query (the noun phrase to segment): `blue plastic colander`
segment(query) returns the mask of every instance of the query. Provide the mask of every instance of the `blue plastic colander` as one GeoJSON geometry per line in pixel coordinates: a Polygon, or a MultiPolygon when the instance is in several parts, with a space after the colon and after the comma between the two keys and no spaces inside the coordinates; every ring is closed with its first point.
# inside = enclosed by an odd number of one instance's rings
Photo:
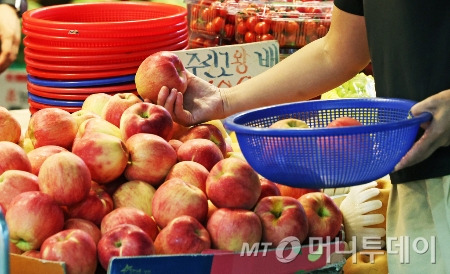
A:
{"type": "Polygon", "coordinates": [[[332,188],[350,186],[366,183],[380,178],[391,172],[395,166],[411,147],[415,140],[420,124],[430,120],[432,115],[425,112],[413,118],[409,110],[416,102],[400,99],[372,98],[353,99],[315,100],[271,106],[238,113],[225,119],[224,124],[227,129],[235,132],[241,150],[248,163],[262,176],[272,181],[296,187],[315,188],[332,188]],[[285,118],[296,118],[308,123],[309,129],[276,129],[268,128],[272,123],[285,118]],[[360,121],[363,125],[337,128],[325,128],[329,123],[339,117],[351,117],[360,121]]]}

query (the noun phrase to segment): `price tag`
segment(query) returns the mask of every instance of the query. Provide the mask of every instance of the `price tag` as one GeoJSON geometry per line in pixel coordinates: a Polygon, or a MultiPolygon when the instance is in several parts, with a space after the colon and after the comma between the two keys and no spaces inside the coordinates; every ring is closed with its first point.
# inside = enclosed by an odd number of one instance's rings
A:
{"type": "Polygon", "coordinates": [[[186,50],[174,51],[180,58],[184,64],[185,68],[197,76],[221,88],[232,87],[265,71],[279,62],[279,45],[277,40],[272,41],[267,41],[216,47],[203,48],[186,50]]]}

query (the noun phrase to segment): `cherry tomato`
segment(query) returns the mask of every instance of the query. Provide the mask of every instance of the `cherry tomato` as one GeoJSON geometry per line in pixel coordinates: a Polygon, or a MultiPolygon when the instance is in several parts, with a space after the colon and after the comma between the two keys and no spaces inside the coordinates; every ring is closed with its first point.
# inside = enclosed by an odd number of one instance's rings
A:
{"type": "Polygon", "coordinates": [[[328,29],[322,24],[320,24],[317,28],[316,30],[318,37],[322,37],[325,36],[328,31],[328,29]]]}
{"type": "Polygon", "coordinates": [[[246,31],[244,38],[244,42],[247,43],[255,42],[256,40],[256,34],[254,32],[248,31],[247,33],[246,31]]]}
{"type": "Polygon", "coordinates": [[[205,39],[202,37],[199,36],[197,37],[192,40],[190,40],[189,47],[192,48],[198,48],[203,46],[204,42],[205,39]]]}
{"type": "Polygon", "coordinates": [[[206,47],[212,47],[217,46],[217,42],[213,39],[205,39],[203,46],[206,47]]]}
{"type": "Polygon", "coordinates": [[[191,10],[191,18],[196,19],[199,17],[200,8],[199,5],[192,5],[191,10]]]}
{"type": "Polygon", "coordinates": [[[228,14],[228,12],[226,8],[220,8],[218,12],[220,17],[226,18],[228,14]]]}
{"type": "Polygon", "coordinates": [[[287,22],[286,23],[286,29],[285,29],[287,34],[294,34],[298,33],[299,29],[299,26],[297,22],[293,21],[289,21],[287,22]]]}
{"type": "Polygon", "coordinates": [[[295,34],[290,34],[286,36],[285,45],[291,47],[295,46],[296,45],[296,41],[297,35],[295,34]]]}
{"type": "Polygon", "coordinates": [[[302,47],[306,45],[307,44],[306,39],[307,38],[303,35],[301,35],[297,37],[296,44],[298,47],[302,47]]]}
{"type": "Polygon", "coordinates": [[[273,35],[269,33],[267,34],[265,34],[261,35],[261,41],[273,40],[275,39],[273,35]]]}
{"type": "Polygon", "coordinates": [[[270,29],[270,25],[263,21],[256,23],[255,27],[254,28],[255,33],[260,34],[264,34],[268,33],[270,29]]]}
{"type": "Polygon", "coordinates": [[[246,31],[247,33],[247,28],[245,22],[242,22],[238,23],[236,28],[238,29],[236,30],[238,34],[243,35],[245,35],[246,31]]]}
{"type": "Polygon", "coordinates": [[[211,34],[215,33],[214,26],[212,22],[208,22],[205,27],[206,32],[211,33],[211,34]]]}
{"type": "Polygon", "coordinates": [[[316,23],[312,21],[305,21],[304,24],[304,33],[308,36],[309,36],[315,33],[316,31],[316,23]]]}
{"type": "Polygon", "coordinates": [[[201,18],[205,21],[211,21],[212,17],[212,12],[210,8],[208,7],[204,8],[201,12],[201,18]]]}
{"type": "Polygon", "coordinates": [[[219,17],[215,17],[212,22],[214,32],[216,33],[220,33],[224,28],[225,24],[225,19],[221,17],[217,16],[219,17]]]}
{"type": "Polygon", "coordinates": [[[226,24],[224,27],[224,31],[226,39],[227,38],[231,38],[235,35],[234,26],[233,24],[226,24]]]}
{"type": "Polygon", "coordinates": [[[248,31],[249,31],[253,32],[256,25],[258,21],[257,17],[255,16],[251,16],[248,18],[247,19],[245,23],[248,31]]]}

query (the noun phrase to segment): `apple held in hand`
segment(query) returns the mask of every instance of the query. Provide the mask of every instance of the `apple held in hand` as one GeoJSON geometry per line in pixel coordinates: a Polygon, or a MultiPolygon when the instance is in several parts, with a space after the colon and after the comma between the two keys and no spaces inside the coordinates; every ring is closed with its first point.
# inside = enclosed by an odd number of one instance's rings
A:
{"type": "Polygon", "coordinates": [[[149,235],[140,228],[131,224],[123,224],[116,227],[104,234],[98,243],[97,247],[98,251],[98,258],[102,267],[106,270],[108,270],[109,261],[114,257],[129,256],[136,256],[153,255],[155,251],[153,242],[149,235]]]}
{"type": "Polygon", "coordinates": [[[314,193],[309,193],[302,196],[298,199],[305,211],[308,221],[308,225],[309,237],[321,237],[324,241],[329,236],[332,240],[337,236],[341,229],[343,218],[342,214],[339,208],[330,196],[322,192],[312,192],[314,193]]]}
{"type": "Polygon", "coordinates": [[[29,160],[31,164],[31,172],[36,175],[38,175],[41,166],[44,161],[50,156],[57,153],[65,151],[69,151],[68,150],[62,147],[53,145],[46,145],[34,149],[28,152],[27,155],[29,160]]]}
{"type": "Polygon", "coordinates": [[[203,191],[196,187],[185,182],[181,179],[177,178],[173,178],[166,181],[158,187],[154,195],[152,203],[153,217],[160,228],[164,228],[170,221],[179,216],[186,215],[196,218],[200,223],[205,223],[208,212],[208,203],[207,198],[203,191]]]}
{"type": "Polygon", "coordinates": [[[72,152],[83,160],[89,169],[91,175],[91,179],[100,184],[106,184],[116,179],[121,176],[128,164],[129,152],[122,139],[108,134],[95,132],[76,139],[72,148],[72,152]]]}
{"type": "Polygon", "coordinates": [[[154,219],[149,215],[148,215],[141,210],[136,208],[130,207],[119,207],[121,208],[116,208],[105,216],[101,222],[100,228],[102,235],[113,229],[117,226],[123,224],[131,224],[141,228],[152,240],[155,240],[158,233],[158,228],[154,219]]]}
{"type": "Polygon", "coordinates": [[[82,218],[90,221],[99,226],[104,216],[111,212],[114,208],[112,197],[100,186],[92,180],[89,193],[87,197],[81,201],[77,203],[67,207],[67,216],[70,218],[82,218]]]}
{"type": "Polygon", "coordinates": [[[4,107],[0,106],[0,141],[7,141],[12,142],[18,144],[20,140],[21,136],[21,126],[17,119],[4,107]]]}
{"type": "Polygon", "coordinates": [[[225,158],[217,163],[211,170],[206,182],[206,192],[208,197],[214,205],[220,208],[223,207],[231,208],[252,209],[256,204],[261,192],[261,184],[258,175],[248,163],[237,158],[225,158]]]}
{"type": "Polygon", "coordinates": [[[133,105],[142,101],[136,94],[132,93],[117,93],[112,96],[109,99],[102,109],[101,117],[107,121],[120,128],[120,120],[123,113],[127,108],[133,105]]]}
{"type": "Polygon", "coordinates": [[[56,261],[60,261],[64,262],[66,266],[66,270],[68,274],[77,273],[84,273],[88,274],[95,273],[97,266],[97,250],[95,242],[88,233],[80,229],[66,229],[68,230],[63,230],[51,236],[44,241],[40,250],[41,258],[45,260],[56,261]]]}
{"type": "Polygon", "coordinates": [[[244,243],[248,244],[250,247],[254,244],[260,242],[262,237],[262,225],[260,219],[253,211],[242,209],[219,208],[212,214],[208,220],[206,227],[211,239],[212,247],[217,249],[231,251],[240,252],[244,243]]]}
{"type": "Polygon", "coordinates": [[[64,215],[62,210],[50,196],[39,191],[28,191],[17,195],[11,202],[5,217],[10,233],[10,241],[21,250],[25,251],[35,249],[39,249],[44,240],[54,234],[62,230],[64,223],[64,215]]]}
{"type": "Polygon", "coordinates": [[[124,207],[132,207],[137,208],[141,210],[150,216],[152,216],[152,202],[154,194],[156,190],[152,185],[143,181],[135,180],[131,181],[128,181],[120,185],[114,192],[112,196],[113,202],[115,208],[124,207]]]}
{"type": "Polygon", "coordinates": [[[0,202],[7,211],[10,203],[14,197],[21,193],[29,191],[39,191],[38,177],[32,173],[20,170],[8,170],[0,174],[0,202]]]}
{"type": "Polygon", "coordinates": [[[163,182],[168,172],[177,161],[177,154],[171,145],[161,137],[157,135],[148,133],[138,133],[131,136],[126,142],[126,147],[128,148],[130,157],[128,164],[124,172],[125,177],[129,180],[141,180],[156,186],[163,182]]]}
{"type": "Polygon", "coordinates": [[[286,119],[282,119],[275,122],[270,125],[269,128],[288,129],[300,129],[309,128],[308,124],[304,121],[299,119],[293,118],[284,118],[286,119]]]}
{"type": "Polygon", "coordinates": [[[300,202],[295,198],[284,196],[270,196],[264,198],[259,201],[254,210],[260,219],[262,224],[262,241],[272,243],[272,247],[278,246],[281,241],[287,237],[292,236],[296,237],[301,243],[308,237],[308,220],[304,209],[300,202]]]}
{"type": "Polygon", "coordinates": [[[27,130],[26,136],[30,138],[34,148],[37,148],[46,145],[53,145],[60,146],[69,150],[70,150],[76,135],[78,129],[78,125],[74,117],[67,111],[54,107],[41,109],[33,114],[30,119],[27,130]]]}
{"type": "Polygon", "coordinates": [[[205,227],[195,218],[191,216],[180,216],[175,218],[162,229],[154,242],[156,254],[192,254],[199,253],[211,247],[211,243],[209,234],[205,227]]]}
{"type": "Polygon", "coordinates": [[[89,169],[83,160],[78,156],[71,152],[67,151],[58,153],[51,156],[46,159],[41,166],[38,178],[39,185],[41,192],[48,194],[60,205],[64,205],[69,206],[82,201],[88,196],[91,186],[91,177],[89,169]]]}
{"type": "Polygon", "coordinates": [[[0,175],[7,170],[21,170],[31,172],[31,164],[29,160],[25,151],[19,145],[12,142],[6,141],[0,141],[0,175]]]}
{"type": "Polygon", "coordinates": [[[164,107],[147,102],[143,102],[132,105],[123,112],[120,122],[120,129],[124,140],[126,140],[133,135],[137,133],[149,133],[157,135],[168,141],[172,135],[173,121],[171,115],[164,107]]]}
{"type": "Polygon", "coordinates": [[[136,73],[135,80],[137,92],[142,98],[156,104],[158,95],[161,88],[165,86],[169,88],[169,90],[175,88],[179,93],[184,93],[187,87],[187,73],[183,64],[179,57],[174,53],[167,51],[159,51],[147,57],[140,65],[136,73]]]}

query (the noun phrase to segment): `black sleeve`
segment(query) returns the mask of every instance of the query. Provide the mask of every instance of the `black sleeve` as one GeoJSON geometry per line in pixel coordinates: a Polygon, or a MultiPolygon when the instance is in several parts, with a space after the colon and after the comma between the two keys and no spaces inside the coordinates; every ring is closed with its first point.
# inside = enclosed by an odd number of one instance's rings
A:
{"type": "Polygon", "coordinates": [[[334,5],[339,8],[339,9],[352,14],[364,16],[363,4],[363,0],[334,0],[334,5]]]}

